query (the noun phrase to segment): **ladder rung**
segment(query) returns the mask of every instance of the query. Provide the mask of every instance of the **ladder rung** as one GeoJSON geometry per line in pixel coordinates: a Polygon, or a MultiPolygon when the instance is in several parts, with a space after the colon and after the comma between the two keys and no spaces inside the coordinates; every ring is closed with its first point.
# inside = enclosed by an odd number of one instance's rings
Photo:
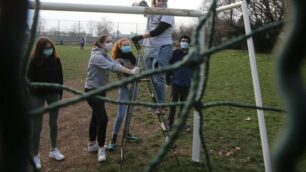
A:
{"type": "Polygon", "coordinates": [[[140,81],[146,81],[146,82],[150,80],[148,79],[144,78],[146,79],[142,78],[144,79],[140,79],[140,81]]]}

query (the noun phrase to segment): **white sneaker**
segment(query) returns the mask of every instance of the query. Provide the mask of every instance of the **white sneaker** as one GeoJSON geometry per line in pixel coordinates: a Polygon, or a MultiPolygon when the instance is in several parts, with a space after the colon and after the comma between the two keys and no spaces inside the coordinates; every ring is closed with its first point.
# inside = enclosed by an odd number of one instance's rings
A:
{"type": "Polygon", "coordinates": [[[106,155],[105,148],[101,147],[98,149],[98,160],[99,162],[106,161],[106,155]]]}
{"type": "Polygon", "coordinates": [[[88,143],[88,150],[87,148],[88,152],[93,152],[98,151],[99,147],[97,143],[94,144],[88,143]]]}
{"type": "Polygon", "coordinates": [[[52,151],[50,151],[49,156],[51,158],[55,159],[59,161],[64,159],[65,158],[63,154],[56,148],[52,151]]]}
{"type": "Polygon", "coordinates": [[[37,155],[33,157],[33,159],[36,169],[39,170],[41,169],[41,163],[40,156],[38,153],[37,155]]]}

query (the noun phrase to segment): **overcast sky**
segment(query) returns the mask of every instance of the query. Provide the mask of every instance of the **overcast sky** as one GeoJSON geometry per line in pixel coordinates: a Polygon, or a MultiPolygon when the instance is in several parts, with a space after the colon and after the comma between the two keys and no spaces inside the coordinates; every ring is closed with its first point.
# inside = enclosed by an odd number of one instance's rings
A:
{"type": "MultiPolygon", "coordinates": [[[[119,29],[123,33],[129,33],[134,32],[137,30],[141,33],[147,20],[141,15],[119,14],[94,13],[76,12],[51,11],[45,11],[41,10],[40,13],[40,17],[44,19],[45,23],[45,30],[52,28],[56,28],[60,27],[60,30],[69,30],[72,24],[77,22],[81,23],[81,28],[86,31],[86,23],[89,21],[97,21],[102,18],[107,18],[115,23],[115,28],[119,29]],[[139,23],[137,27],[135,23],[139,23]]],[[[131,6],[135,2],[139,2],[140,0],[94,0],[41,0],[42,3],[45,2],[73,3],[88,4],[115,5],[122,6],[131,6]]],[[[182,0],[168,0],[168,8],[187,9],[199,10],[202,0],[188,0],[190,1],[182,0]]],[[[183,24],[188,25],[197,21],[195,18],[185,17],[175,17],[176,26],[183,24]]],[[[145,0],[150,4],[152,0],[145,0]]]]}

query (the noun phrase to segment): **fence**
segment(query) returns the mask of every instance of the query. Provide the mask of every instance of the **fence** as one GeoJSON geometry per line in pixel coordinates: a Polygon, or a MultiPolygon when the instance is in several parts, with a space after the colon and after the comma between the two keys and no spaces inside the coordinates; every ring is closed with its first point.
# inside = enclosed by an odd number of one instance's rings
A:
{"type": "Polygon", "coordinates": [[[92,44],[96,40],[97,36],[104,31],[105,33],[109,33],[116,39],[124,37],[129,37],[136,34],[143,33],[145,30],[145,23],[139,23],[117,22],[113,22],[107,19],[95,20],[87,20],[89,21],[81,20],[63,20],[47,19],[41,18],[38,25],[37,30],[37,35],[40,36],[44,35],[50,37],[55,43],[59,44],[63,43],[64,44],[78,44],[81,38],[85,38],[87,44],[92,44]]]}

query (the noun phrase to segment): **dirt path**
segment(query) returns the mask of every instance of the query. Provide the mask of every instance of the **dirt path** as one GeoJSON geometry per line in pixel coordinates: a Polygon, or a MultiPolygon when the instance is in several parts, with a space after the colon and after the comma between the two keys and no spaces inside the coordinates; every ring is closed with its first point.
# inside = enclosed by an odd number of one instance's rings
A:
{"type": "MultiPolygon", "coordinates": [[[[101,164],[97,162],[97,153],[87,153],[88,133],[88,128],[91,115],[91,109],[85,100],[83,101],[61,109],[58,121],[58,146],[60,150],[66,157],[64,161],[59,162],[49,158],[48,154],[49,154],[50,145],[48,121],[48,114],[44,115],[43,129],[41,135],[40,152],[42,163],[42,172],[75,172],[96,171],[102,169],[99,171],[116,171],[120,167],[119,163],[120,157],[120,149],[114,152],[107,152],[107,156],[108,162],[101,164]]],[[[154,156],[163,140],[163,138],[157,120],[156,116],[152,115],[145,107],[135,107],[130,130],[130,131],[141,138],[142,140],[139,146],[136,146],[135,143],[128,144],[128,152],[130,157],[134,157],[132,161],[138,161],[138,165],[143,166],[154,156]]],[[[117,105],[110,104],[106,104],[106,109],[109,121],[107,131],[106,144],[108,144],[111,138],[113,124],[117,111],[117,105]]],[[[83,91],[84,81],[76,80],[72,80],[70,81],[66,81],[64,84],[73,88],[83,91]]],[[[115,90],[107,93],[107,97],[114,99],[117,99],[117,90],[115,90]]],[[[64,91],[64,99],[65,99],[75,96],[64,91]]],[[[122,131],[119,133],[118,144],[120,144],[122,131]]],[[[138,96],[145,96],[145,92],[138,96]]],[[[137,168],[142,168],[138,166],[137,168]]]]}
{"type": "MultiPolygon", "coordinates": [[[[50,142],[48,122],[48,114],[45,114],[44,117],[43,129],[41,135],[40,151],[42,163],[42,167],[41,171],[80,171],[95,171],[95,167],[97,162],[97,154],[90,154],[86,151],[88,140],[88,128],[89,122],[91,115],[91,110],[89,106],[86,101],[82,102],[78,103],[61,109],[58,121],[58,146],[61,152],[65,155],[66,159],[64,161],[60,162],[53,160],[48,157],[50,146],[50,142]]],[[[109,140],[114,115],[110,115],[110,112],[115,112],[116,106],[114,105],[106,105],[109,118],[109,123],[107,133],[107,143],[109,140]]],[[[69,81],[64,84],[83,91],[83,82],[77,81],[69,81]]],[[[65,99],[73,96],[72,94],[65,92],[63,97],[65,99]]],[[[108,94],[112,97],[116,96],[116,92],[112,91],[114,92],[108,94]]]]}

